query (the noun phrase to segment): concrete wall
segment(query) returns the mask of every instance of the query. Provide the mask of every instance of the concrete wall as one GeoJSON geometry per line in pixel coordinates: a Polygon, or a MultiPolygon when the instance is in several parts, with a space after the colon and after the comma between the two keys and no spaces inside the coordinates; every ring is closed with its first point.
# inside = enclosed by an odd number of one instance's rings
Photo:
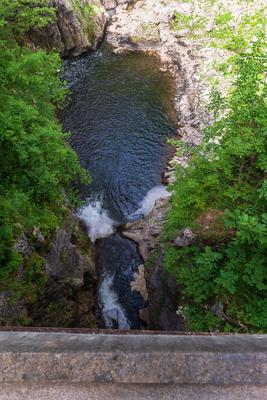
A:
{"type": "Polygon", "coordinates": [[[22,332],[0,332],[0,400],[57,399],[72,400],[125,399],[129,400],[142,399],[164,400],[175,399],[202,399],[207,400],[234,399],[267,399],[267,336],[262,335],[204,336],[150,335],[118,335],[22,332]]]}

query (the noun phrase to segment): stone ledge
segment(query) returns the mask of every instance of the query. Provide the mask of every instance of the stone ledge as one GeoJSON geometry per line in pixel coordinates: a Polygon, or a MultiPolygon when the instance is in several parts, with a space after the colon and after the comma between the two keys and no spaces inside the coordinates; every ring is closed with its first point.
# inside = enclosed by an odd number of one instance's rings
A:
{"type": "Polygon", "coordinates": [[[204,336],[144,335],[119,335],[51,333],[15,332],[0,332],[0,383],[69,383],[77,383],[81,384],[98,383],[157,384],[198,384],[221,385],[267,385],[267,336],[263,335],[204,336]]]}
{"type": "Polygon", "coordinates": [[[93,383],[88,385],[58,384],[41,385],[37,384],[23,385],[14,384],[1,386],[0,400],[266,400],[267,396],[267,386],[221,386],[222,387],[207,385],[171,385],[153,384],[149,385],[123,384],[97,384],[93,383]]]}

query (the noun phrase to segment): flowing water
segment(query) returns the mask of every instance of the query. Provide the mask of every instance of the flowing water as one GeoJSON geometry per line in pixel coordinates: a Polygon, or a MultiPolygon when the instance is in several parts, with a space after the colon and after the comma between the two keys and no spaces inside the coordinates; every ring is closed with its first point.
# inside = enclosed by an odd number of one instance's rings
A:
{"type": "Polygon", "coordinates": [[[90,171],[92,182],[89,186],[79,188],[85,204],[79,211],[80,218],[84,221],[92,242],[96,241],[99,278],[99,302],[103,327],[140,328],[142,323],[138,319],[138,310],[145,307],[145,303],[140,294],[130,290],[130,282],[142,261],[135,244],[115,233],[117,227],[125,222],[140,219],[151,210],[157,199],[169,195],[161,183],[161,177],[167,153],[166,139],[175,132],[172,122],[172,81],[169,75],[160,71],[160,65],[156,58],[140,53],[134,53],[115,55],[105,43],[97,52],[65,61],[64,76],[72,93],[71,101],[62,114],[63,127],[72,132],[70,143],[77,153],[83,167],[90,171]]]}

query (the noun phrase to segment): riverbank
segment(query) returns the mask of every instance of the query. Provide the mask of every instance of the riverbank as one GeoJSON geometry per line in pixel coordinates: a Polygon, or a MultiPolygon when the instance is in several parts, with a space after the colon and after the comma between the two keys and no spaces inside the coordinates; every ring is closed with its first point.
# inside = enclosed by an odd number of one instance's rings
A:
{"type": "MultiPolygon", "coordinates": [[[[228,93],[231,83],[231,73],[227,77],[219,67],[232,53],[228,48],[220,45],[222,40],[220,36],[225,28],[235,31],[245,16],[253,15],[264,7],[264,2],[239,3],[226,1],[206,2],[195,1],[191,2],[181,2],[175,1],[169,2],[148,0],[135,2],[132,6],[120,5],[113,9],[113,15],[107,29],[107,41],[113,45],[117,53],[141,51],[158,56],[162,63],[162,70],[170,71],[176,82],[175,108],[177,113],[177,135],[189,148],[200,143],[202,129],[212,123],[213,118],[208,110],[210,96],[215,86],[224,96],[228,93]]],[[[160,238],[168,205],[167,201],[160,202],[145,220],[129,224],[123,228],[123,234],[136,242],[141,253],[145,255],[145,260],[150,267],[146,269],[146,279],[148,288],[150,307],[147,313],[154,329],[170,329],[169,320],[177,321],[177,329],[183,329],[183,316],[177,317],[176,313],[179,303],[180,292],[174,280],[166,277],[166,272],[163,266],[163,255],[164,251],[160,238]],[[173,293],[170,299],[169,293],[173,293]]],[[[165,173],[164,181],[168,183],[174,182],[173,169],[177,163],[186,166],[190,151],[183,157],[175,155],[169,164],[168,169],[165,173]]]]}

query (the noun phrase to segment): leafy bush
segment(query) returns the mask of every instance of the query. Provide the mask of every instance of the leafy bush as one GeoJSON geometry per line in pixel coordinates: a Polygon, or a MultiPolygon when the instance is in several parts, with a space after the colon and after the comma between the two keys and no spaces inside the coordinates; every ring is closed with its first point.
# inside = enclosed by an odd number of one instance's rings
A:
{"type": "Polygon", "coordinates": [[[258,29],[247,49],[242,48],[229,60],[235,80],[228,98],[223,98],[214,90],[211,108],[217,120],[205,130],[203,143],[195,148],[186,148],[185,144],[181,142],[181,149],[191,155],[189,166],[185,168],[178,166],[176,171],[177,179],[172,188],[174,192],[166,226],[166,237],[168,241],[174,238],[183,227],[190,226],[197,235],[194,243],[187,248],[178,249],[168,243],[165,262],[168,268],[184,286],[183,292],[185,301],[182,311],[186,317],[189,329],[263,332],[267,332],[267,147],[266,61],[266,42],[263,29],[258,29]],[[210,222],[203,225],[203,219],[210,222]]]}
{"type": "MultiPolygon", "coordinates": [[[[54,10],[48,7],[48,1],[30,0],[18,0],[14,1],[0,0],[0,157],[1,161],[0,174],[0,289],[6,289],[13,286],[17,289],[16,272],[23,259],[14,249],[14,243],[17,237],[23,233],[30,234],[33,226],[40,227],[45,237],[49,236],[64,214],[64,197],[63,188],[66,192],[71,189],[71,182],[76,179],[86,179],[86,175],[81,169],[76,155],[66,142],[66,137],[56,119],[56,109],[64,104],[66,90],[59,78],[59,73],[61,69],[61,61],[58,55],[54,53],[48,54],[41,50],[34,52],[27,48],[22,48],[22,38],[25,31],[36,25],[42,27],[53,18],[54,10]]],[[[26,267],[26,282],[35,282],[38,270],[42,281],[41,267],[42,263],[36,255],[30,262],[31,274],[26,267]],[[35,266],[36,274],[32,273],[35,266]]]]}

